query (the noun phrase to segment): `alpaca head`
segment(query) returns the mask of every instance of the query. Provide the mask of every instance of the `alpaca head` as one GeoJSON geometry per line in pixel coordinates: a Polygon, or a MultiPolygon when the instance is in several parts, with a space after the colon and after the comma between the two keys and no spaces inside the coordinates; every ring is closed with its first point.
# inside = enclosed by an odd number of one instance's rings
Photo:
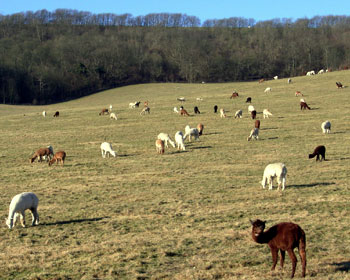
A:
{"type": "Polygon", "coordinates": [[[115,151],[111,150],[113,151],[110,151],[111,155],[114,157],[116,157],[116,155],[115,151]]]}
{"type": "Polygon", "coordinates": [[[252,231],[254,235],[254,236],[258,236],[264,231],[265,227],[265,225],[266,221],[262,221],[258,219],[254,222],[250,220],[250,222],[252,225],[253,226],[252,231]]]}

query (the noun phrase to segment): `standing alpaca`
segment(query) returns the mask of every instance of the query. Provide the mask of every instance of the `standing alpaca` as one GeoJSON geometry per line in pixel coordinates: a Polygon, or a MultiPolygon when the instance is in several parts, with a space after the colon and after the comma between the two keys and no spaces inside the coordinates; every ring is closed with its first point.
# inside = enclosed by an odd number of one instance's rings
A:
{"type": "Polygon", "coordinates": [[[305,109],[306,111],[306,109],[310,110],[312,109],[308,106],[306,102],[300,102],[300,106],[301,110],[305,109]]]}
{"type": "Polygon", "coordinates": [[[204,125],[200,123],[197,125],[197,130],[198,130],[200,137],[202,134],[204,129],[204,125]]]}
{"type": "Polygon", "coordinates": [[[200,112],[197,106],[195,106],[194,109],[194,113],[196,114],[200,114],[200,112]]]}
{"type": "Polygon", "coordinates": [[[267,87],[264,91],[264,93],[270,93],[272,89],[269,87],[267,87]]]}
{"type": "Polygon", "coordinates": [[[248,135],[247,141],[250,141],[253,137],[253,139],[258,140],[259,138],[259,128],[255,128],[253,129],[252,129],[249,136],[248,135]]]}
{"type": "Polygon", "coordinates": [[[287,82],[288,84],[292,83],[292,79],[290,78],[288,78],[287,82]]]}
{"type": "Polygon", "coordinates": [[[99,115],[102,115],[107,114],[108,116],[109,112],[107,108],[104,108],[100,111],[99,115]]]}
{"type": "Polygon", "coordinates": [[[247,97],[246,102],[247,103],[251,103],[252,99],[251,97],[247,97]]]}
{"type": "Polygon", "coordinates": [[[191,141],[191,137],[194,136],[195,140],[199,139],[199,132],[197,128],[190,128],[190,127],[188,124],[185,128],[185,133],[184,138],[185,140],[187,136],[189,140],[190,143],[191,141]]]}
{"type": "Polygon", "coordinates": [[[220,117],[222,118],[226,118],[227,117],[224,109],[222,107],[220,110],[220,117]]]}
{"type": "Polygon", "coordinates": [[[20,216],[20,220],[23,227],[25,227],[25,210],[29,209],[31,211],[32,215],[32,226],[40,224],[39,223],[39,216],[37,211],[39,200],[37,196],[34,193],[30,192],[26,192],[18,194],[12,198],[9,209],[9,213],[8,217],[6,221],[7,226],[11,229],[15,225],[17,217],[20,216]]]}
{"type": "Polygon", "coordinates": [[[146,111],[149,115],[150,113],[150,107],[144,107],[140,113],[140,115],[142,115],[146,113],[146,111]]]}
{"type": "Polygon", "coordinates": [[[185,151],[184,138],[183,133],[181,131],[177,131],[175,135],[175,141],[177,145],[178,150],[183,149],[181,150],[185,151]]]}
{"type": "Polygon", "coordinates": [[[183,116],[190,116],[186,110],[182,108],[180,111],[180,115],[183,116]]]}
{"type": "Polygon", "coordinates": [[[273,226],[264,232],[266,222],[259,220],[254,221],[250,221],[252,225],[252,239],[259,244],[263,244],[267,243],[270,248],[272,256],[273,262],[271,271],[275,269],[277,263],[278,251],[280,251],[280,262],[281,268],[283,268],[285,257],[285,252],[286,250],[292,262],[292,271],[291,278],[293,278],[295,273],[297,263],[297,259],[294,252],[294,248],[298,248],[298,249],[302,264],[302,277],[305,277],[306,269],[306,238],[304,230],[298,225],[290,222],[284,223],[280,223],[273,226]]]}
{"type": "Polygon", "coordinates": [[[157,153],[162,154],[164,154],[164,141],[163,141],[159,139],[157,139],[155,143],[156,147],[156,149],[157,153]]]}
{"type": "Polygon", "coordinates": [[[54,163],[56,162],[58,164],[59,161],[63,167],[64,163],[66,157],[66,153],[63,151],[59,151],[57,152],[56,152],[53,158],[49,162],[49,166],[50,166],[54,163]]]}
{"type": "Polygon", "coordinates": [[[253,110],[251,113],[251,117],[252,119],[256,119],[257,112],[255,111],[257,110],[253,110]]]}
{"type": "Polygon", "coordinates": [[[216,104],[214,107],[214,113],[217,113],[218,107],[216,104]]]}
{"type": "Polygon", "coordinates": [[[285,187],[287,171],[285,164],[281,163],[274,163],[266,166],[264,171],[263,178],[261,184],[264,189],[267,183],[269,186],[269,190],[272,190],[273,185],[272,184],[273,178],[277,177],[278,187],[277,189],[280,189],[281,184],[282,186],[282,192],[285,188],[285,187]]]}
{"type": "Polygon", "coordinates": [[[175,108],[174,106],[173,111],[173,112],[178,114],[179,112],[176,106],[175,108]]]}
{"type": "Polygon", "coordinates": [[[303,95],[300,91],[296,91],[295,94],[295,96],[303,96],[303,95]]]}
{"type": "Polygon", "coordinates": [[[260,128],[260,120],[256,120],[255,123],[255,128],[261,129],[260,128]]]}
{"type": "Polygon", "coordinates": [[[237,110],[235,113],[235,118],[242,118],[242,110],[237,110]]]}
{"type": "Polygon", "coordinates": [[[46,117],[47,113],[46,115],[46,111],[43,111],[42,113],[43,117],[46,117]]]}
{"type": "Polygon", "coordinates": [[[321,126],[323,133],[330,133],[331,128],[331,124],[328,120],[324,122],[321,124],[321,126]]]}
{"type": "Polygon", "coordinates": [[[264,119],[266,118],[270,118],[268,117],[273,115],[272,114],[268,109],[264,109],[263,111],[263,115],[264,119]]]}
{"type": "Polygon", "coordinates": [[[326,150],[325,146],[321,145],[319,146],[317,146],[312,154],[309,154],[309,158],[314,158],[316,155],[316,161],[319,161],[326,160],[325,158],[325,154],[326,150]],[[320,158],[321,155],[321,160],[320,158]]]}
{"type": "Polygon", "coordinates": [[[60,115],[59,111],[56,111],[54,115],[52,116],[55,117],[59,117],[59,113],[60,115]]]}

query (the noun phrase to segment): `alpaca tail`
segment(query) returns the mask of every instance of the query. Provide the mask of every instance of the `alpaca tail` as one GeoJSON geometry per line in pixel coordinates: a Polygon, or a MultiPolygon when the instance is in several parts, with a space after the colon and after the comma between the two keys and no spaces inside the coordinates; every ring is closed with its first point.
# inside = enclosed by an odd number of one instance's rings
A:
{"type": "Polygon", "coordinates": [[[299,244],[298,248],[300,257],[301,258],[302,268],[302,277],[305,277],[306,271],[306,262],[307,264],[306,255],[306,238],[305,233],[301,228],[301,235],[299,240],[299,244]]]}

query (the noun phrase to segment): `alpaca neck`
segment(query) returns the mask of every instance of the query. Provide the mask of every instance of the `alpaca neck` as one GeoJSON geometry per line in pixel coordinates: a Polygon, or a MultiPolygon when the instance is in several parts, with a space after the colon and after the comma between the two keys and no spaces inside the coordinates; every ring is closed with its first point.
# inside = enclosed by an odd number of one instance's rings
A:
{"type": "Polygon", "coordinates": [[[268,230],[265,232],[263,232],[256,236],[253,231],[252,233],[252,237],[254,241],[261,244],[268,243],[273,239],[275,235],[272,231],[268,230]]]}

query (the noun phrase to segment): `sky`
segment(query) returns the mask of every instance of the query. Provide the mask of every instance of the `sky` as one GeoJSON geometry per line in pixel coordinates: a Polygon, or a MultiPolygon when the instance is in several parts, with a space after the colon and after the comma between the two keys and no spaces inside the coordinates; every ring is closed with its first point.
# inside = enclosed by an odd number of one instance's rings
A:
{"type": "Polygon", "coordinates": [[[269,20],[279,18],[289,18],[294,20],[302,18],[311,18],[315,16],[338,15],[345,15],[350,16],[350,0],[295,0],[291,1],[285,0],[184,0],[0,0],[0,14],[5,15],[29,11],[36,11],[45,9],[51,12],[57,9],[70,9],[90,12],[94,14],[105,13],[122,14],[129,13],[135,16],[145,15],[151,13],[180,13],[198,17],[203,22],[208,19],[220,19],[234,17],[252,18],[258,21],[269,20]]]}

